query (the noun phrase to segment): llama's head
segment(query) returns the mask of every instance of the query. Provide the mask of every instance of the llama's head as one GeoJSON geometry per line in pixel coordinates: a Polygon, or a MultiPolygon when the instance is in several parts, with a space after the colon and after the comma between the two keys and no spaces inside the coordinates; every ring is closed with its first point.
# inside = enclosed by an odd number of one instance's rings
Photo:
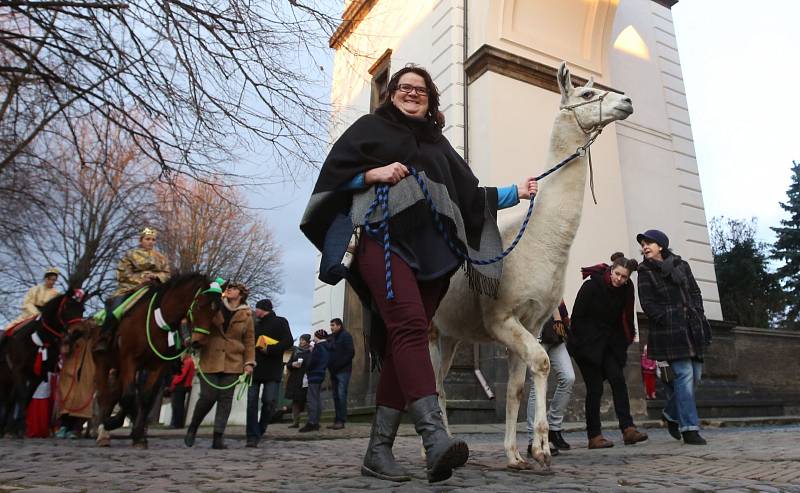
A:
{"type": "Polygon", "coordinates": [[[622,94],[593,87],[592,78],[585,86],[574,87],[571,81],[570,72],[563,61],[558,69],[557,78],[561,96],[560,106],[563,111],[571,111],[582,130],[587,133],[598,130],[610,123],[617,120],[622,120],[633,114],[633,108],[631,98],[622,94]]]}

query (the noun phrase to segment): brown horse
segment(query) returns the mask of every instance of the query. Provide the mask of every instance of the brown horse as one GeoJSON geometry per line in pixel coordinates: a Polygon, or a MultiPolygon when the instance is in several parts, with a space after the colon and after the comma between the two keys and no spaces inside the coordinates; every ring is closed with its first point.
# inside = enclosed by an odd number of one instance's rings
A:
{"type": "Polygon", "coordinates": [[[70,288],[67,292],[52,299],[42,307],[40,316],[24,321],[10,329],[0,340],[0,437],[7,433],[20,438],[24,437],[26,411],[35,390],[47,377],[48,373],[55,370],[59,357],[62,340],[69,326],[82,321],[85,298],[82,290],[70,288]]]}
{"type": "Polygon", "coordinates": [[[210,281],[204,274],[190,273],[173,277],[164,283],[150,289],[121,319],[112,344],[108,351],[93,352],[96,368],[95,380],[100,423],[97,442],[98,446],[110,446],[110,437],[108,432],[121,426],[127,416],[133,420],[132,438],[134,447],[147,448],[146,421],[166,371],[172,366],[172,361],[179,359],[185,350],[170,344],[170,340],[183,340],[181,335],[174,333],[185,317],[190,321],[193,332],[207,332],[213,324],[220,324],[221,293],[209,290],[210,281]],[[111,413],[118,402],[122,410],[112,417],[111,413]],[[115,378],[109,378],[111,369],[115,370],[115,378]]]}

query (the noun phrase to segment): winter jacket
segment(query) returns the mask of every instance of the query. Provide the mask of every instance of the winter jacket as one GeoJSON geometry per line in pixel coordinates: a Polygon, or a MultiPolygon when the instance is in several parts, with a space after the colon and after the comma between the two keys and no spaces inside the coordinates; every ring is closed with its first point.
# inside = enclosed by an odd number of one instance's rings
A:
{"type": "Polygon", "coordinates": [[[288,321],[284,318],[278,316],[272,311],[256,322],[254,338],[256,342],[262,334],[279,342],[273,345],[268,345],[263,349],[255,349],[257,365],[253,373],[253,381],[265,382],[269,381],[280,382],[282,376],[284,352],[292,347],[293,340],[288,321]]]}
{"type": "Polygon", "coordinates": [[[200,354],[199,366],[203,373],[209,374],[214,373],[220,373],[241,374],[246,364],[255,365],[255,347],[253,321],[250,308],[245,304],[241,304],[234,309],[230,309],[227,300],[223,300],[223,310],[228,310],[232,312],[227,328],[216,326],[212,326],[207,342],[201,349],[200,354]]]}
{"type": "Polygon", "coordinates": [[[286,384],[285,397],[290,400],[305,400],[306,394],[306,390],[303,386],[303,380],[309,366],[311,358],[311,351],[308,349],[303,349],[299,348],[295,348],[294,353],[287,363],[288,374],[286,384]],[[303,359],[300,368],[293,368],[293,363],[300,360],[303,359]]]}
{"type": "Polygon", "coordinates": [[[311,353],[311,360],[307,371],[307,375],[309,384],[317,384],[322,383],[325,377],[325,372],[329,365],[331,348],[330,341],[327,340],[316,343],[311,353]]]}
{"type": "Polygon", "coordinates": [[[628,286],[616,288],[607,284],[602,273],[593,275],[583,283],[576,297],[571,318],[571,329],[568,341],[568,351],[577,360],[585,360],[598,366],[602,366],[603,356],[608,350],[622,367],[626,364],[628,343],[623,325],[623,314],[628,286]]]}
{"type": "Polygon", "coordinates": [[[332,374],[343,372],[352,372],[352,362],[355,353],[353,339],[351,335],[343,327],[339,332],[333,335],[330,339],[332,350],[330,356],[329,369],[332,374]]]}
{"type": "Polygon", "coordinates": [[[669,252],[662,262],[646,259],[640,266],[638,272],[638,290],[641,306],[648,318],[648,350],[650,358],[659,361],[668,361],[691,358],[702,359],[704,348],[710,344],[711,338],[710,326],[705,318],[701,292],[688,264],[677,255],[669,252]]]}

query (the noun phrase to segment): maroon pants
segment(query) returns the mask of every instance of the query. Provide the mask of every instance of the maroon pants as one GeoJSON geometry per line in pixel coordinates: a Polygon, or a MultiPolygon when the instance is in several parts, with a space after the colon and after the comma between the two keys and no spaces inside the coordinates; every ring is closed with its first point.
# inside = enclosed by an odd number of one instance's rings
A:
{"type": "Polygon", "coordinates": [[[435,378],[428,347],[430,322],[449,284],[447,277],[431,281],[418,281],[412,269],[397,254],[391,253],[392,281],[395,299],[387,300],[383,246],[365,234],[356,257],[359,271],[377,305],[387,330],[387,345],[376,393],[376,404],[400,410],[405,409],[406,405],[420,398],[436,394],[435,378]]]}

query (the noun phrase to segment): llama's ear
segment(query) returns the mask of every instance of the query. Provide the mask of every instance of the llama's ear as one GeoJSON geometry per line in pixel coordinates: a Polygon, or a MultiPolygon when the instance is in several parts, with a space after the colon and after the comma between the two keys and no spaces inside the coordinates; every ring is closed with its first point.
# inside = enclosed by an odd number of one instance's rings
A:
{"type": "Polygon", "coordinates": [[[594,84],[594,81],[593,76],[590,76],[590,77],[586,85],[584,86],[587,88],[592,88],[594,84]]]}
{"type": "Polygon", "coordinates": [[[574,90],[571,80],[570,72],[565,62],[562,62],[559,67],[557,74],[557,79],[560,92],[562,97],[561,100],[562,105],[567,103],[574,90]]]}

